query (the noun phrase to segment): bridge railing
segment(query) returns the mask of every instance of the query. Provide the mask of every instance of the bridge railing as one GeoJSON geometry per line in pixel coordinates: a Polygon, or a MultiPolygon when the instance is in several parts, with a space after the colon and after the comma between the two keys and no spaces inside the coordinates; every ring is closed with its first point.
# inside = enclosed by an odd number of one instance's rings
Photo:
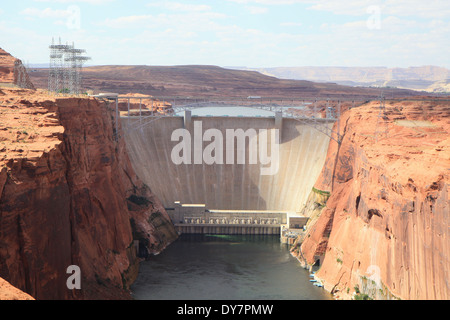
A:
{"type": "Polygon", "coordinates": [[[96,97],[115,101],[117,117],[132,119],[138,118],[139,122],[127,127],[126,130],[139,130],[162,118],[178,116],[182,116],[183,111],[189,111],[202,108],[218,106],[223,107],[241,107],[258,109],[275,113],[280,112],[283,118],[287,118],[294,119],[306,125],[310,126],[339,143],[341,142],[339,123],[341,108],[341,102],[351,102],[353,108],[357,102],[363,102],[365,99],[340,99],[320,98],[310,99],[298,98],[296,99],[256,97],[224,99],[213,99],[189,97],[166,97],[161,98],[150,96],[121,96],[116,94],[97,96],[96,97]],[[132,109],[131,101],[139,101],[138,108],[132,109]],[[124,112],[119,111],[119,102],[126,105],[124,112]],[[319,109],[318,103],[322,104],[319,109]],[[333,128],[335,122],[338,124],[333,128]],[[158,107],[163,110],[158,111],[158,107]],[[325,110],[323,106],[325,103],[325,110]]]}
{"type": "Polygon", "coordinates": [[[248,225],[280,225],[281,223],[280,218],[255,217],[251,216],[239,217],[203,217],[205,216],[199,217],[185,216],[182,222],[176,224],[195,225],[248,225]]]}

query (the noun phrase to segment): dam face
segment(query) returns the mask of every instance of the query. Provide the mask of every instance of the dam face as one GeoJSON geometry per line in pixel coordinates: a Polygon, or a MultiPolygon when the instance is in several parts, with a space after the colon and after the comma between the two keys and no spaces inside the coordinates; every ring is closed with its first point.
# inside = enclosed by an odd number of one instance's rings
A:
{"type": "MultiPolygon", "coordinates": [[[[167,209],[173,207],[175,202],[198,204],[204,204],[208,209],[231,210],[267,210],[291,212],[298,212],[304,204],[324,164],[330,138],[312,127],[293,119],[282,119],[282,124],[276,124],[275,117],[207,117],[200,116],[191,118],[191,123],[186,125],[183,117],[165,117],[138,128],[140,118],[129,118],[125,117],[121,119],[128,150],[132,164],[137,174],[159,198],[167,209]],[[201,124],[203,132],[212,129],[220,131],[225,139],[228,130],[243,130],[254,129],[257,133],[266,130],[270,132],[279,127],[279,165],[275,174],[262,174],[262,163],[252,164],[249,160],[249,141],[246,142],[246,163],[222,164],[208,164],[204,161],[195,165],[194,160],[189,164],[175,164],[172,157],[174,148],[179,144],[179,140],[171,141],[174,130],[186,128],[194,140],[196,122],[201,124]]],[[[211,142],[203,141],[200,149],[192,143],[191,147],[192,159],[195,153],[205,149],[211,142]]],[[[267,134],[267,144],[272,143],[271,134],[267,134]]],[[[234,157],[236,158],[238,146],[235,142],[234,157]]],[[[258,133],[258,147],[263,143],[258,133]]],[[[269,156],[274,145],[268,145],[269,156]]],[[[323,123],[331,127],[333,122],[323,123]]],[[[227,146],[224,140],[223,147],[227,146]]]]}

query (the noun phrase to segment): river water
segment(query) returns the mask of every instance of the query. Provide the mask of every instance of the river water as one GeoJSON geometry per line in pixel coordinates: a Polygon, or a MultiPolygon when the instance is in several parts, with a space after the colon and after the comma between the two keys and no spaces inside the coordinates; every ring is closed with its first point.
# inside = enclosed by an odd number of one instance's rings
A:
{"type": "Polygon", "coordinates": [[[131,288],[134,299],[139,300],[324,300],[331,299],[331,295],[322,289],[312,285],[308,271],[302,268],[296,259],[290,255],[288,245],[280,243],[279,236],[189,235],[181,235],[179,239],[172,244],[160,254],[140,264],[140,270],[138,278],[131,288]]]}

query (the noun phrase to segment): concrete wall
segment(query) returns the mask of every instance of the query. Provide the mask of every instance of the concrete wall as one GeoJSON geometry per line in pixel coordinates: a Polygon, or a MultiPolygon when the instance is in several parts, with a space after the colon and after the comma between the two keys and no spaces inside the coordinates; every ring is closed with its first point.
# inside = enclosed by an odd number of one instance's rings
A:
{"type": "Polygon", "coordinates": [[[165,209],[174,224],[209,224],[232,225],[240,224],[253,226],[260,225],[272,225],[270,224],[278,225],[287,223],[286,213],[265,211],[264,212],[248,211],[231,211],[223,210],[219,212],[211,212],[207,210],[200,212],[195,208],[189,207],[184,208],[175,208],[165,209]]]}
{"type": "Polygon", "coordinates": [[[239,235],[277,235],[281,232],[279,226],[266,226],[250,227],[242,225],[243,226],[225,226],[203,225],[175,225],[177,232],[185,234],[216,234],[239,235]]]}
{"type": "MultiPolygon", "coordinates": [[[[293,119],[283,119],[281,134],[280,157],[280,165],[277,175],[261,175],[260,164],[250,165],[247,158],[246,164],[217,164],[211,165],[205,164],[175,165],[171,159],[172,148],[179,142],[171,142],[171,136],[173,131],[184,126],[184,117],[168,117],[154,121],[150,124],[138,129],[134,129],[139,123],[139,119],[121,119],[132,164],[137,174],[161,200],[165,207],[173,207],[175,201],[205,204],[208,209],[237,210],[268,210],[297,212],[305,203],[308,195],[323,167],[329,143],[329,138],[312,127],[301,123],[293,119]]],[[[203,131],[212,128],[220,130],[225,138],[227,129],[273,129],[275,125],[275,118],[241,117],[192,117],[191,122],[202,121],[203,131]]],[[[189,129],[193,137],[193,129],[191,124],[189,129]]],[[[205,142],[203,146],[207,146],[211,142],[205,142]]]]}

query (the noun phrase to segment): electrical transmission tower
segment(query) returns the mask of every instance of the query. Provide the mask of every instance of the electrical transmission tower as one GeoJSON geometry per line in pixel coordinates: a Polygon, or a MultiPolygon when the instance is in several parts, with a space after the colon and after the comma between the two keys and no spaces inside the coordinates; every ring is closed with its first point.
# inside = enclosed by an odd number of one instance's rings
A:
{"type": "Polygon", "coordinates": [[[81,72],[83,64],[91,58],[81,55],[86,52],[84,49],[77,49],[73,46],[65,52],[68,54],[64,61],[69,65],[68,72],[68,86],[69,92],[77,95],[81,93],[81,72]]]}
{"type": "Polygon", "coordinates": [[[50,50],[50,70],[49,74],[48,91],[56,93],[64,93],[77,95],[82,93],[81,82],[81,72],[83,64],[91,58],[81,55],[87,52],[83,49],[76,49],[74,44],[70,45],[66,44],[66,45],[61,44],[61,39],[59,39],[59,43],[55,44],[53,38],[52,45],[49,46],[50,50]]]}
{"type": "Polygon", "coordinates": [[[26,69],[19,60],[16,60],[15,62],[14,71],[15,75],[16,85],[21,88],[27,88],[27,73],[26,69]]]}

